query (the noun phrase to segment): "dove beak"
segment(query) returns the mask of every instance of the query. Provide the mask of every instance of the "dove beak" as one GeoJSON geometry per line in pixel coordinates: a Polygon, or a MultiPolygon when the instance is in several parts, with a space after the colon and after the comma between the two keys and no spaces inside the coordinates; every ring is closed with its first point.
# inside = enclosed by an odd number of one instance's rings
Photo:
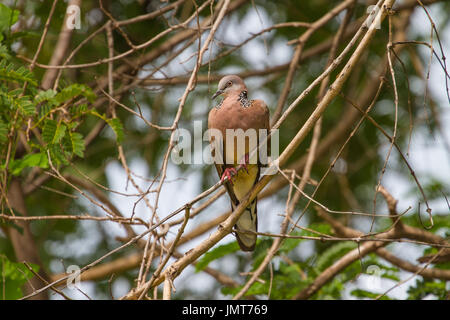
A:
{"type": "Polygon", "coordinates": [[[213,100],[218,96],[224,93],[224,91],[222,90],[217,90],[211,98],[213,100]]]}

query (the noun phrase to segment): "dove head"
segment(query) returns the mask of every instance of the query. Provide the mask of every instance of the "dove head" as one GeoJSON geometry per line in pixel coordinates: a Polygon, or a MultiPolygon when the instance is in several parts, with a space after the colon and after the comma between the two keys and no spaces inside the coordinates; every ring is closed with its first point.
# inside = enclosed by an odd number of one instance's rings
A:
{"type": "Polygon", "coordinates": [[[235,75],[227,75],[222,78],[219,82],[218,89],[214,95],[213,94],[212,99],[215,99],[217,96],[222,95],[226,98],[227,96],[234,95],[239,95],[242,91],[246,91],[247,89],[244,82],[239,76],[235,75]]]}

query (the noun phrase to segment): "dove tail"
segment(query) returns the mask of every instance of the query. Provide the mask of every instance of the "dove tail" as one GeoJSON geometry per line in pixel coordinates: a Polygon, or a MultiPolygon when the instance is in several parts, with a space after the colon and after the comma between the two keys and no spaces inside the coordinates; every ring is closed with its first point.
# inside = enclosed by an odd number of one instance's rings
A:
{"type": "MultiPolygon", "coordinates": [[[[246,233],[242,233],[238,230],[257,232],[257,199],[255,198],[245,210],[235,225],[236,231],[235,235],[241,250],[246,251],[253,251],[255,247],[257,238],[257,234],[246,233]]],[[[236,207],[232,204],[233,210],[236,207]]]]}

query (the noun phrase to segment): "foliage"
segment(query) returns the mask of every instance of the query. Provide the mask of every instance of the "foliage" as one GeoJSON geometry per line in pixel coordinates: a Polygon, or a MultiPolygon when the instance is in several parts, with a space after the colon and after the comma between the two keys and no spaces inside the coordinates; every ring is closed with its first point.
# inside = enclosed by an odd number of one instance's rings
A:
{"type": "Polygon", "coordinates": [[[414,286],[411,286],[408,290],[408,299],[415,300],[420,300],[432,295],[436,298],[442,300],[447,298],[448,292],[446,288],[446,281],[429,280],[423,279],[417,279],[414,286]]]}
{"type": "MultiPolygon", "coordinates": [[[[363,298],[372,299],[378,298],[378,294],[376,294],[372,292],[361,289],[356,289],[351,292],[351,294],[354,296],[358,298],[365,299],[363,298]]],[[[385,295],[379,298],[381,300],[391,300],[390,298],[385,295]]]]}
{"type": "MultiPolygon", "coordinates": [[[[32,140],[27,141],[30,148],[29,153],[21,158],[10,160],[9,168],[14,175],[20,175],[23,169],[37,166],[45,169],[49,167],[49,158],[56,165],[68,165],[70,160],[77,156],[83,158],[85,149],[85,141],[82,133],[76,131],[89,115],[99,117],[109,124],[114,131],[119,143],[123,138],[123,127],[119,118],[109,118],[95,111],[88,109],[85,100],[92,103],[96,97],[90,88],[83,84],[72,84],[57,92],[53,90],[42,90],[38,88],[32,73],[22,66],[18,67],[4,58],[0,61],[0,80],[13,81],[22,86],[27,85],[25,92],[21,89],[10,89],[4,85],[0,86],[0,100],[2,107],[2,112],[0,120],[0,132],[4,133],[0,139],[2,154],[5,155],[9,143],[8,132],[27,125],[27,131],[39,129],[42,131],[42,141],[32,140]]],[[[5,167],[7,158],[3,158],[2,168],[5,167]]]]}
{"type": "Polygon", "coordinates": [[[209,251],[203,256],[201,260],[199,260],[195,268],[197,273],[198,272],[202,270],[207,267],[210,262],[235,252],[239,250],[239,246],[238,246],[237,242],[232,242],[225,245],[221,245],[209,251]]]}
{"type": "MultiPolygon", "coordinates": [[[[43,80],[50,69],[41,66],[49,63],[63,24],[67,3],[59,0],[34,66],[29,62],[35,56],[53,0],[27,1],[17,7],[15,1],[0,3],[0,152],[1,214],[22,216],[17,210],[8,208],[6,194],[12,181],[19,179],[30,216],[75,215],[109,216],[104,209],[117,206],[124,215],[138,217],[147,223],[152,215],[153,203],[143,209],[138,207],[156,196],[153,188],[164,178],[175,184],[186,179],[186,184],[169,189],[166,183],[161,190],[177,190],[166,198],[168,203],[156,205],[160,220],[182,195],[205,190],[218,181],[212,165],[182,165],[168,173],[161,171],[171,131],[148,126],[139,116],[156,125],[171,127],[174,118],[181,116],[176,127],[192,130],[192,123],[207,116],[216,82],[204,79],[231,72],[256,74],[245,78],[252,98],[264,98],[273,114],[286,80],[288,66],[296,45],[285,45],[289,41],[297,39],[306,29],[297,27],[276,28],[259,36],[240,47],[235,46],[262,29],[280,23],[296,21],[313,22],[331,10],[339,1],[246,1],[224,20],[204,58],[197,77],[182,110],[176,109],[197,59],[196,51],[206,37],[198,43],[196,25],[208,17],[212,10],[204,10],[187,26],[168,29],[189,17],[203,2],[185,1],[174,10],[154,18],[113,28],[114,56],[133,51],[124,57],[105,62],[109,55],[109,39],[105,29],[86,42],[87,38],[109,21],[96,2],[82,1],[82,28],[73,30],[68,50],[60,64],[76,49],[76,54],[66,63],[75,65],[93,62],[91,67],[58,70],[57,83],[43,89],[43,80]],[[77,187],[83,194],[54,176],[56,172],[83,180],[87,184],[77,187]],[[123,165],[119,175],[128,174],[123,189],[116,191],[117,164],[123,165]],[[195,29],[194,35],[172,45],[172,39],[195,29]],[[114,98],[123,105],[113,104],[102,92],[114,90],[114,98]],[[153,41],[142,50],[135,47],[154,37],[153,41]],[[245,27],[249,21],[258,21],[249,32],[245,27]],[[141,193],[136,197],[134,184],[141,186],[141,193]],[[109,75],[113,83],[108,88],[109,75]]],[[[436,98],[435,91],[426,89],[429,54],[416,45],[400,51],[397,46],[398,57],[393,56],[399,103],[397,111],[394,106],[394,86],[389,70],[383,75],[377,73],[386,55],[389,27],[385,21],[339,95],[335,98],[323,117],[319,147],[305,192],[311,195],[325,172],[332,169],[314,196],[315,200],[336,211],[373,211],[374,187],[382,178],[381,171],[391,173],[408,185],[409,190],[401,194],[392,191],[399,200],[398,212],[410,205],[414,207],[401,219],[404,224],[422,229],[429,222],[419,189],[405,163],[393,148],[388,164],[384,167],[389,142],[367,118],[341,153],[341,161],[331,168],[330,164],[361,116],[348,102],[347,97],[367,107],[372,99],[364,99],[365,93],[376,92],[380,76],[385,83],[370,114],[373,120],[391,134],[396,127],[396,142],[412,164],[415,153],[408,154],[417,134],[429,143],[438,141],[447,128],[443,114],[448,105],[436,98]],[[353,115],[354,121],[342,132],[335,131],[353,115]],[[320,150],[321,143],[327,139],[333,142],[320,150]],[[422,220],[418,220],[419,200],[422,220]]],[[[327,241],[285,238],[272,261],[244,296],[275,299],[290,299],[313,283],[317,277],[359,244],[353,241],[327,241]]],[[[124,238],[110,222],[47,219],[29,222],[44,269],[55,271],[54,265],[86,265],[121,245],[124,238]]],[[[250,254],[240,252],[237,242],[217,244],[197,260],[193,279],[201,279],[207,266],[227,274],[240,284],[236,287],[224,287],[216,281],[212,290],[199,293],[189,287],[189,279],[179,284],[174,297],[180,299],[230,297],[240,291],[249,277],[238,277],[240,272],[253,272],[261,265],[274,241],[272,237],[259,236],[255,251],[250,254]],[[227,267],[223,262],[230,257],[237,263],[227,267]]],[[[315,293],[311,299],[373,299],[383,292],[361,287],[360,275],[371,275],[368,266],[376,266],[380,277],[398,284],[402,271],[373,254],[369,254],[347,266],[315,293]]],[[[343,17],[339,15],[317,30],[306,43],[286,101],[285,108],[324,70],[330,49],[322,50],[336,34],[343,17]]],[[[10,228],[23,229],[12,221],[0,219],[0,262],[6,293],[2,298],[15,299],[24,296],[21,287],[33,275],[21,264],[15,262],[15,251],[4,231],[10,228]]],[[[285,148],[317,105],[316,88],[292,112],[281,127],[280,148],[285,148]]],[[[106,8],[117,21],[124,21],[154,12],[167,2],[154,1],[104,1],[106,8]]],[[[408,283],[408,299],[446,298],[446,282],[419,277],[408,283]]],[[[441,201],[449,194],[450,186],[445,176],[426,174],[417,169],[416,174],[430,203],[441,201]]],[[[273,206],[259,206],[260,231],[268,229],[267,221],[281,223],[278,208],[286,203],[288,188],[282,187],[270,197],[273,206]]],[[[330,225],[320,218],[311,204],[300,221],[313,231],[293,231],[292,236],[335,235],[330,225]]],[[[426,232],[449,238],[450,220],[445,206],[433,211],[434,227],[426,232]]],[[[310,141],[309,137],[293,154],[286,165],[301,176],[310,141]]],[[[366,230],[372,218],[333,214],[335,218],[347,226],[366,230]]],[[[444,32],[450,24],[450,3],[438,1],[433,7],[439,12],[438,30],[444,32]]],[[[94,297],[110,297],[111,283],[104,278],[93,281],[94,297]]],[[[161,237],[157,243],[166,245],[177,231],[175,226],[168,231],[159,227],[151,237],[161,237]]],[[[135,265],[121,273],[122,279],[134,288],[140,267],[135,265]]],[[[140,247],[128,246],[101,262],[106,263],[135,253],[140,247]]],[[[372,231],[384,231],[393,224],[390,218],[377,217],[372,231]]],[[[365,5],[357,1],[351,23],[366,13],[365,5]]],[[[410,245],[422,255],[437,253],[437,248],[410,245]]],[[[297,218],[309,201],[303,196],[296,206],[293,219],[297,218]]],[[[429,41],[429,31],[416,37],[413,29],[407,36],[421,41],[429,41]]],[[[385,210],[385,202],[379,197],[377,204],[377,213],[385,210]]],[[[337,47],[338,54],[350,40],[349,35],[337,47]]],[[[441,263],[431,267],[448,270],[450,263],[441,263]]],[[[215,209],[207,208],[200,215],[207,218],[215,209]]],[[[380,299],[396,299],[395,294],[388,293],[380,299]]],[[[150,273],[158,268],[154,263],[149,266],[150,273]]],[[[400,12],[390,18],[396,22],[400,12]]],[[[330,75],[335,78],[340,67],[330,75]]],[[[443,84],[437,90],[447,90],[443,84]]],[[[130,225],[118,223],[119,228],[130,225]]],[[[404,29],[409,30],[411,19],[404,29]]]]}
{"type": "Polygon", "coordinates": [[[3,33],[5,32],[9,32],[10,30],[10,26],[17,22],[19,15],[19,11],[17,10],[13,10],[8,7],[2,3],[0,3],[0,40],[1,42],[4,38],[3,33]]]}
{"type": "MultiPolygon", "coordinates": [[[[14,300],[22,297],[23,293],[21,288],[25,283],[29,279],[35,275],[23,264],[21,263],[17,263],[10,261],[5,255],[0,255],[0,288],[2,288],[2,293],[0,297],[1,300],[14,300]]],[[[34,272],[39,272],[39,266],[33,264],[29,264],[34,272]]]]}

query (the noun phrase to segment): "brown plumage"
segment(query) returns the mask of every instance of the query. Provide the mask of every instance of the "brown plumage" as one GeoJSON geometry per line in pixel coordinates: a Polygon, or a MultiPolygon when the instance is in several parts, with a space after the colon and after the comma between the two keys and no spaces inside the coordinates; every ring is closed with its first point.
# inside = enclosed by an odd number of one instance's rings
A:
{"type": "MultiPolygon", "coordinates": [[[[230,197],[233,211],[241,201],[259,179],[261,166],[257,157],[258,153],[249,149],[256,146],[250,144],[249,137],[242,136],[245,142],[245,149],[237,150],[237,137],[234,137],[234,149],[230,152],[226,147],[227,129],[242,129],[244,133],[249,129],[254,129],[258,135],[259,129],[270,130],[269,119],[271,114],[263,100],[247,100],[247,88],[242,79],[235,75],[228,75],[221,79],[218,86],[218,91],[213,95],[213,99],[219,95],[224,95],[224,100],[210,111],[208,119],[208,128],[220,130],[225,140],[221,146],[213,137],[211,141],[213,152],[222,155],[224,163],[215,163],[216,169],[221,178],[232,177],[230,181],[226,181],[224,185],[230,197]]],[[[244,230],[257,231],[257,202],[256,197],[245,210],[236,224],[236,237],[242,251],[253,251],[256,243],[256,235],[247,233],[239,233],[238,230],[244,230]]]]}

